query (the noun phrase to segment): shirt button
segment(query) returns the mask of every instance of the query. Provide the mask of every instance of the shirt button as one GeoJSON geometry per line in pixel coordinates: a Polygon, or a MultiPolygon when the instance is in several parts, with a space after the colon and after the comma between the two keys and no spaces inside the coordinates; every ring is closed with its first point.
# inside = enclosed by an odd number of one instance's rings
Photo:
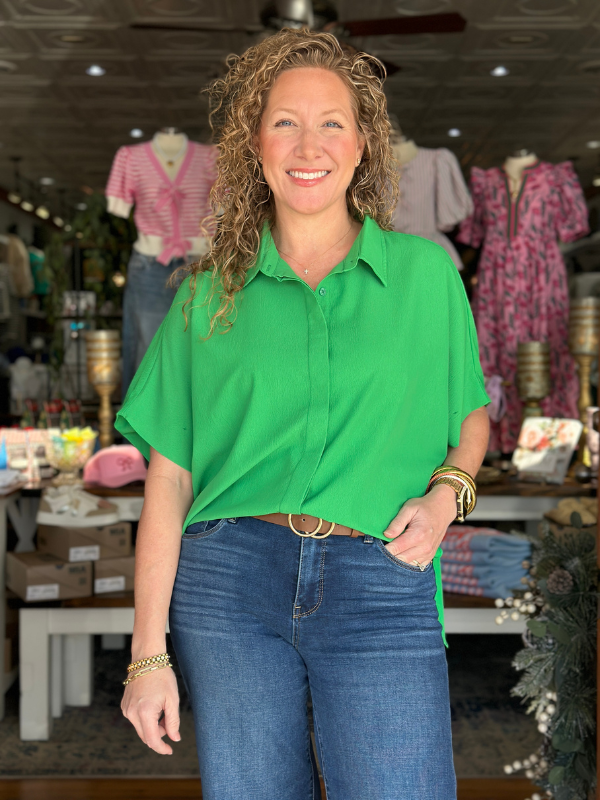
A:
{"type": "Polygon", "coordinates": [[[322,287],[319,289],[319,293],[322,297],[323,296],[326,294],[326,289],[322,287]]]}

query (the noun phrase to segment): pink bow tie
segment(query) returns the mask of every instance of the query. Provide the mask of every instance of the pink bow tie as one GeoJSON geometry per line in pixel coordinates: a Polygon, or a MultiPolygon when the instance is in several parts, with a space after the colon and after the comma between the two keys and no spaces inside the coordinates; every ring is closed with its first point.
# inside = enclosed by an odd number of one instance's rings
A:
{"type": "Polygon", "coordinates": [[[164,248],[156,260],[166,266],[169,264],[172,259],[178,257],[185,258],[188,252],[191,248],[191,240],[181,238],[181,236],[165,236],[162,242],[164,248]]]}
{"type": "Polygon", "coordinates": [[[163,185],[160,187],[158,197],[154,209],[158,212],[164,208],[169,203],[171,203],[177,213],[180,213],[182,201],[185,197],[185,193],[180,187],[173,185],[163,185]]]}

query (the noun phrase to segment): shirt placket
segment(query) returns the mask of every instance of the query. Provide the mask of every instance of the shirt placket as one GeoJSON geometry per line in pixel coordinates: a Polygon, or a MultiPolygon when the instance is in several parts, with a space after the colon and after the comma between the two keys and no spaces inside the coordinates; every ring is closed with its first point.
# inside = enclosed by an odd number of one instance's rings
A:
{"type": "Polygon", "coordinates": [[[307,364],[308,398],[306,420],[304,449],[281,502],[281,510],[285,513],[301,513],[303,502],[307,496],[310,484],[318,466],[325,447],[329,420],[330,377],[329,348],[329,337],[326,313],[327,289],[321,285],[314,293],[309,286],[304,284],[307,313],[307,364]]]}

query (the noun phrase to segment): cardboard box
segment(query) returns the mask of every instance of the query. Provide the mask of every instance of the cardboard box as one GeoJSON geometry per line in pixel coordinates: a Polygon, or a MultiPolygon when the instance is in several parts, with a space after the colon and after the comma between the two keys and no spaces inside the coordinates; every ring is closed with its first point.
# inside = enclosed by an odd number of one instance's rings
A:
{"type": "Polygon", "coordinates": [[[38,551],[49,553],[62,560],[71,562],[88,561],[95,561],[99,559],[123,557],[131,555],[131,522],[120,522],[115,524],[101,527],[66,528],[55,526],[39,525],[38,530],[38,551]]]}
{"type": "Polygon", "coordinates": [[[67,563],[48,553],[37,552],[17,553],[9,552],[6,556],[6,585],[26,602],[32,602],[87,597],[92,595],[92,565],[90,561],[78,563],[67,563]]]}
{"type": "Polygon", "coordinates": [[[119,558],[109,559],[102,559],[94,562],[94,594],[102,594],[112,592],[129,591],[133,591],[134,583],[135,555],[132,555],[119,558]]]}

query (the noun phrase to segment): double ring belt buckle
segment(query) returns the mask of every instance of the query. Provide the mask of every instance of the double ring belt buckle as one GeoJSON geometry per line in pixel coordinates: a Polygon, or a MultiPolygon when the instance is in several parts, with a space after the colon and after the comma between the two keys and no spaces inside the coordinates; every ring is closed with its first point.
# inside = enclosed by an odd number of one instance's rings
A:
{"type": "Polygon", "coordinates": [[[318,535],[324,520],[319,517],[319,523],[316,529],[312,532],[308,532],[298,531],[294,526],[292,520],[292,516],[291,512],[288,516],[288,524],[292,531],[303,538],[323,539],[330,535],[335,527],[336,523],[335,522],[331,523],[330,529],[325,533],[318,535]]]}

